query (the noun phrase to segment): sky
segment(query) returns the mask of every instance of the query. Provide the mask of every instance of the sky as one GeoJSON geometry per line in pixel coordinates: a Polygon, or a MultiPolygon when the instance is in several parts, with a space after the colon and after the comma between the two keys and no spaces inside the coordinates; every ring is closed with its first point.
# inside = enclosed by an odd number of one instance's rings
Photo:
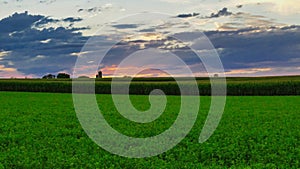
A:
{"type": "Polygon", "coordinates": [[[132,76],[139,72],[141,73],[135,76],[167,76],[171,74],[178,76],[188,76],[190,72],[184,68],[188,67],[194,76],[204,76],[221,72],[220,68],[224,69],[226,76],[265,76],[288,75],[300,75],[300,3],[296,0],[151,0],[147,1],[133,0],[124,1],[118,0],[20,0],[0,0],[0,78],[22,78],[27,77],[38,78],[50,73],[55,74],[63,72],[76,76],[88,76],[93,77],[100,68],[105,76],[132,76]],[[217,61],[222,63],[221,68],[217,61]]]}

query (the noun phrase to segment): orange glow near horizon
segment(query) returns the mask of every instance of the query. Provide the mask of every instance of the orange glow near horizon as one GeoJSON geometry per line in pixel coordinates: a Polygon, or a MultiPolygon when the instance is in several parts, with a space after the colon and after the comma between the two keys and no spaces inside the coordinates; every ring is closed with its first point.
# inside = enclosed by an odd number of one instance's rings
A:
{"type": "MultiPolygon", "coordinates": [[[[124,67],[118,67],[118,65],[112,65],[108,66],[105,66],[105,67],[101,69],[103,76],[103,78],[126,77],[146,77],[144,78],[153,77],[190,77],[190,75],[178,74],[172,74],[172,75],[167,73],[162,70],[149,68],[141,69],[137,67],[132,66],[124,67]],[[138,72],[137,74],[134,72],[138,72]]],[[[237,69],[226,72],[225,73],[226,76],[230,77],[237,76],[241,77],[256,76],[282,76],[297,75],[293,73],[289,74],[282,74],[272,73],[273,69],[271,68],[250,68],[248,69],[237,69]]],[[[209,77],[209,74],[206,72],[198,72],[200,73],[195,73],[193,77],[209,77]]],[[[84,76],[88,76],[92,78],[95,78],[96,74],[96,72],[92,74],[87,74],[84,76]]],[[[177,71],[180,72],[180,70],[177,71]]]]}
{"type": "Polygon", "coordinates": [[[102,69],[101,70],[103,74],[103,76],[108,77],[127,77],[125,76],[134,77],[166,77],[170,76],[169,74],[161,70],[155,69],[145,69],[137,74],[132,73],[132,72],[136,72],[141,69],[134,67],[126,67],[118,68],[118,66],[116,65],[110,65],[112,66],[107,66],[102,69]],[[118,74],[114,73],[118,70],[119,73],[118,74]]]}

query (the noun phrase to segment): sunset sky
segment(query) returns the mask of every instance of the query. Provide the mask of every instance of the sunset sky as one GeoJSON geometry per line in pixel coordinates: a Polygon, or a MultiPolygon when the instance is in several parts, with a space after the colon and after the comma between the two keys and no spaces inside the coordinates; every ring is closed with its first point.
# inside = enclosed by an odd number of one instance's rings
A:
{"type": "Polygon", "coordinates": [[[206,35],[214,47],[223,64],[224,72],[228,76],[300,75],[300,3],[296,0],[151,0],[147,1],[135,0],[122,1],[118,0],[34,0],[0,0],[0,78],[21,77],[40,77],[49,73],[55,74],[62,72],[73,74],[75,64],[77,59],[86,57],[86,66],[76,67],[82,71],[81,75],[93,76],[98,68],[103,71],[104,76],[121,76],[130,75],[141,67],[148,69],[143,72],[145,76],[164,76],[168,75],[158,69],[171,70],[175,75],[185,76],[177,62],[171,59],[173,53],[179,56],[185,62],[196,76],[205,75],[205,68],[189,47],[197,45],[199,53],[205,57],[209,57],[211,53],[206,52],[213,49],[203,47],[201,43],[196,44],[195,39],[206,35]],[[118,74],[114,73],[121,61],[130,55],[135,55],[135,61],[123,65],[118,74]],[[98,44],[93,49],[89,48],[83,50],[84,45],[94,37],[98,44]],[[93,56],[98,55],[97,51],[103,52],[109,50],[100,64],[93,56]],[[179,40],[173,37],[181,37],[185,42],[179,40]],[[150,52],[148,48],[158,49],[150,52]],[[164,61],[160,58],[169,58],[164,61]]]}

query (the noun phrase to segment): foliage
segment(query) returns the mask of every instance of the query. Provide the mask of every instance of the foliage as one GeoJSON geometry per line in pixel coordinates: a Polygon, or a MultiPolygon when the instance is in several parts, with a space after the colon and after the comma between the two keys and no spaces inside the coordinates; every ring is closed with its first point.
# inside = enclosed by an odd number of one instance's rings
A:
{"type": "Polygon", "coordinates": [[[41,78],[44,79],[55,79],[55,75],[49,74],[45,75],[41,78]]]}
{"type": "MultiPolygon", "coordinates": [[[[253,78],[227,78],[227,94],[234,96],[257,95],[267,96],[282,95],[300,95],[300,76],[295,76],[293,77],[275,77],[253,78]]],[[[40,92],[71,93],[72,91],[72,81],[68,79],[4,79],[0,81],[0,91],[17,91],[40,92]]],[[[160,89],[164,91],[167,95],[180,95],[180,91],[176,82],[171,78],[137,78],[133,79],[130,85],[130,94],[144,95],[148,95],[152,90],[156,89],[160,89]]],[[[91,79],[81,78],[83,85],[85,81],[90,81],[95,80],[95,92],[99,94],[111,94],[111,79],[91,79]]],[[[211,87],[210,82],[208,78],[197,78],[200,95],[211,95],[211,87]]],[[[121,79],[117,79],[119,85],[126,83],[124,78],[119,78],[121,79]]],[[[189,78],[181,78],[180,80],[187,83],[185,84],[189,86],[189,78]]],[[[119,92],[122,93],[123,89],[119,92]]]]}
{"type": "Polygon", "coordinates": [[[57,76],[58,79],[70,79],[70,75],[65,73],[59,73],[57,76]]]}
{"type": "MultiPolygon", "coordinates": [[[[219,126],[210,139],[201,145],[197,142],[209,108],[210,97],[201,97],[201,108],[197,121],[189,134],[174,148],[158,156],[144,159],[130,159],[111,154],[99,147],[89,139],[79,124],[74,111],[71,94],[35,93],[24,93],[0,92],[0,108],[1,112],[0,121],[0,168],[131,168],[234,168],[300,168],[300,151],[299,147],[300,141],[300,107],[299,103],[300,97],[296,96],[274,97],[228,97],[225,111],[219,126]]],[[[97,95],[99,107],[111,126],[120,132],[133,137],[148,137],[162,132],[172,125],[177,116],[180,104],[180,96],[167,96],[168,104],[164,113],[161,117],[153,122],[145,124],[137,124],[124,119],[115,109],[110,95],[97,95]]],[[[137,109],[144,110],[149,108],[148,96],[131,96],[132,102],[137,109]]]]}

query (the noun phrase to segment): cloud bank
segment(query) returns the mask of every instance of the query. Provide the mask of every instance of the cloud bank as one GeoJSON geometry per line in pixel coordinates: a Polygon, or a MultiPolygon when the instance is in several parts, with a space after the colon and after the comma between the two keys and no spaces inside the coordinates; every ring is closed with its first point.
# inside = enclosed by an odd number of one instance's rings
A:
{"type": "MultiPolygon", "coordinates": [[[[216,20],[224,16],[232,20],[218,24],[216,30],[206,30],[204,32],[216,49],[228,75],[232,76],[273,75],[299,74],[300,56],[300,26],[296,25],[282,25],[261,16],[242,12],[234,13],[230,12],[227,8],[224,8],[206,17],[194,17],[194,14],[181,14],[169,19],[187,18],[203,20],[216,20]]],[[[40,77],[48,73],[54,73],[61,72],[72,73],[75,62],[77,58],[85,54],[80,52],[85,43],[91,37],[83,36],[81,31],[88,29],[87,27],[74,27],[74,24],[79,23],[84,19],[76,17],[68,17],[59,19],[41,15],[33,15],[26,12],[22,13],[16,13],[0,21],[0,77],[23,76],[36,77],[40,77]]],[[[139,32],[139,36],[133,37],[123,37],[123,40],[116,44],[113,49],[108,52],[100,67],[111,72],[106,75],[112,75],[111,70],[126,57],[135,52],[150,48],[159,49],[162,55],[166,52],[171,52],[181,57],[190,67],[195,67],[195,71],[204,71],[203,64],[201,67],[201,61],[196,58],[195,54],[188,49],[187,45],[201,46],[203,44],[197,44],[194,38],[201,37],[201,33],[189,28],[191,26],[186,23],[186,19],[182,19],[185,21],[173,23],[163,22],[155,26],[146,24],[120,23],[113,23],[111,26],[114,30],[128,32],[128,31],[139,32]],[[173,35],[184,38],[188,43],[184,44],[171,37],[173,35]],[[172,33],[174,27],[187,31],[172,33]],[[169,36],[156,33],[156,32],[166,32],[169,36]]],[[[113,36],[108,35],[106,36],[99,36],[96,49],[103,50],[109,45],[110,40],[113,36]]],[[[206,56],[208,49],[204,48],[199,48],[199,52],[206,56]]],[[[92,59],[87,61],[87,66],[96,64],[92,59]]],[[[96,53],[96,51],[87,51],[92,52],[96,53]]],[[[152,58],[149,54],[148,58],[152,58]]]]}
{"type": "MultiPolygon", "coordinates": [[[[79,52],[81,48],[88,38],[83,36],[79,31],[84,30],[89,28],[65,27],[43,27],[44,25],[51,24],[58,22],[66,22],[70,23],[79,22],[83,19],[70,17],[61,20],[55,19],[40,15],[32,15],[27,12],[22,13],[16,13],[4,19],[0,20],[0,25],[1,29],[0,34],[1,37],[0,42],[0,47],[1,55],[0,65],[4,66],[8,70],[14,69],[22,74],[40,76],[47,73],[53,73],[61,71],[71,72],[72,67],[76,61],[76,57],[70,55],[70,53],[79,52]],[[5,51],[10,51],[9,53],[5,53],[5,51]]],[[[6,76],[2,70],[1,77],[6,76]]]]}

